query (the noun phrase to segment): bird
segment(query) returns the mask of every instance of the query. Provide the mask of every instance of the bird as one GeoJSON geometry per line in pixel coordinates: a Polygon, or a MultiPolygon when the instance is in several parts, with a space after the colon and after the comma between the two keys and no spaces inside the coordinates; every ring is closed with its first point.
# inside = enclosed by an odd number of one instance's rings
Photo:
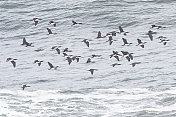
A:
{"type": "Polygon", "coordinates": [[[52,68],[56,70],[59,66],[55,66],[55,68],[49,61],[48,64],[50,68],[48,70],[52,69],[52,68]]]}
{"type": "Polygon", "coordinates": [[[166,27],[154,25],[151,25],[153,29],[154,28],[161,29],[162,28],[166,28],[166,27]]]}
{"type": "Polygon", "coordinates": [[[122,34],[123,33],[125,35],[130,32],[125,32],[120,25],[119,28],[120,32],[118,33],[122,34]]]}
{"type": "Polygon", "coordinates": [[[106,36],[112,35],[110,36],[116,36],[117,31],[116,33],[116,31],[113,31],[106,34],[106,36]]]}
{"type": "Polygon", "coordinates": [[[164,39],[160,39],[160,42],[158,43],[163,43],[163,45],[166,45],[169,40],[164,39]]]}
{"type": "Polygon", "coordinates": [[[122,56],[128,55],[130,53],[126,51],[121,51],[123,55],[122,56]]]}
{"type": "Polygon", "coordinates": [[[35,26],[37,25],[39,20],[42,20],[38,18],[33,18],[33,19],[35,26]]]}
{"type": "Polygon", "coordinates": [[[49,34],[53,34],[51,30],[52,29],[47,28],[47,30],[49,34]]]}
{"type": "Polygon", "coordinates": [[[130,64],[133,66],[131,67],[135,67],[136,64],[140,64],[142,62],[134,62],[130,64]]]}
{"type": "Polygon", "coordinates": [[[88,48],[89,46],[89,41],[86,39],[85,39],[81,42],[84,42],[87,46],[88,48]]]}
{"type": "Polygon", "coordinates": [[[127,44],[129,45],[133,43],[128,43],[126,39],[124,38],[122,38],[123,42],[124,42],[123,46],[127,44]]]}
{"type": "Polygon", "coordinates": [[[111,45],[113,41],[113,40],[112,36],[109,36],[109,38],[107,42],[109,41],[109,45],[111,45]]]}
{"type": "Polygon", "coordinates": [[[15,69],[16,66],[16,62],[14,61],[18,59],[8,58],[7,57],[6,62],[9,62],[10,61],[15,69]]]}
{"type": "Polygon", "coordinates": [[[33,62],[38,64],[39,67],[43,61],[36,60],[33,62]]]}
{"type": "Polygon", "coordinates": [[[64,52],[63,53],[64,57],[67,56],[68,56],[68,54],[64,52]]]}
{"type": "Polygon", "coordinates": [[[73,56],[72,58],[73,62],[75,59],[78,63],[79,61],[79,57],[82,57],[80,56],[73,56]]]}
{"type": "Polygon", "coordinates": [[[17,60],[18,59],[8,58],[7,57],[6,62],[13,60],[17,60]]]}
{"type": "Polygon", "coordinates": [[[90,69],[87,71],[90,71],[93,76],[94,71],[97,71],[97,69],[90,69]]]}
{"type": "Polygon", "coordinates": [[[124,57],[130,62],[130,57],[128,56],[124,57]]]}
{"type": "Polygon", "coordinates": [[[116,65],[120,65],[122,64],[115,63],[111,65],[111,66],[115,67],[116,65]]]}
{"type": "Polygon", "coordinates": [[[76,21],[72,20],[72,25],[81,24],[83,23],[77,23],[76,21]]]}
{"type": "Polygon", "coordinates": [[[60,53],[60,49],[58,48],[54,49],[56,50],[59,55],[60,53]]]}
{"type": "Polygon", "coordinates": [[[120,61],[119,57],[117,55],[113,56],[119,61],[120,61]]]}
{"type": "Polygon", "coordinates": [[[52,26],[56,27],[56,22],[52,21],[51,22],[50,20],[49,25],[54,25],[52,26]]]}
{"type": "Polygon", "coordinates": [[[144,44],[148,42],[143,42],[139,39],[137,39],[138,43],[136,46],[140,45],[143,49],[144,48],[144,44]]]}
{"type": "Polygon", "coordinates": [[[26,87],[30,87],[31,86],[27,86],[26,84],[22,86],[23,91],[26,87]]]}
{"type": "Polygon", "coordinates": [[[72,60],[72,58],[68,57],[67,57],[66,61],[67,59],[69,66],[71,64],[72,60]]]}
{"type": "Polygon", "coordinates": [[[26,47],[30,46],[33,47],[35,47],[31,45],[34,43],[28,43],[24,37],[23,39],[23,43],[20,45],[26,45],[26,47]]]}
{"type": "Polygon", "coordinates": [[[148,31],[148,34],[151,41],[153,41],[153,36],[152,33],[153,35],[152,31],[148,31]]]}
{"type": "Polygon", "coordinates": [[[52,49],[60,48],[62,46],[54,46],[50,49],[54,50],[52,49]]]}
{"type": "Polygon", "coordinates": [[[92,58],[97,57],[103,56],[101,55],[97,55],[93,54],[92,56],[92,58]]]}
{"type": "Polygon", "coordinates": [[[66,48],[62,51],[65,52],[73,52],[67,48],[66,48]]]}
{"type": "Polygon", "coordinates": [[[88,58],[87,62],[85,63],[91,63],[91,58],[88,58]]]}
{"type": "Polygon", "coordinates": [[[97,39],[98,38],[105,38],[107,36],[102,36],[100,31],[98,31],[97,39]]]}
{"type": "Polygon", "coordinates": [[[16,63],[13,59],[11,62],[14,68],[16,67],[16,63]]]}

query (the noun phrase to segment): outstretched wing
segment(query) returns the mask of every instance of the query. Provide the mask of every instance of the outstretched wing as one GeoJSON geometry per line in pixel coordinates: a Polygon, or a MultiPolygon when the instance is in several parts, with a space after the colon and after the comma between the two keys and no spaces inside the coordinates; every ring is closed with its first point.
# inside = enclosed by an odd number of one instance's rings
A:
{"type": "Polygon", "coordinates": [[[54,68],[54,67],[49,61],[48,64],[50,67],[50,68],[54,68]]]}
{"type": "Polygon", "coordinates": [[[126,39],[122,38],[122,39],[124,43],[124,44],[128,44],[128,43],[126,39]]]}
{"type": "Polygon", "coordinates": [[[124,32],[121,26],[119,26],[120,33],[124,32]]]}
{"type": "Polygon", "coordinates": [[[16,66],[16,62],[15,61],[11,61],[11,64],[12,62],[14,69],[16,66]]]}

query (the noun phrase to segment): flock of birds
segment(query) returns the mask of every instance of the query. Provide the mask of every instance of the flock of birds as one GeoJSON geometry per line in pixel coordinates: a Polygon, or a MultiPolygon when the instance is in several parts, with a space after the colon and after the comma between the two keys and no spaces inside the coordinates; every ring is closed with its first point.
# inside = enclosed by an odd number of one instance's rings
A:
{"type": "MultiPolygon", "coordinates": [[[[110,46],[115,41],[112,37],[117,36],[117,34],[120,34],[124,36],[122,39],[123,43],[122,47],[123,46],[130,45],[133,43],[128,42],[128,40],[124,38],[129,32],[124,31],[122,27],[120,25],[119,27],[119,31],[115,31],[109,32],[104,36],[101,35],[103,34],[99,31],[96,38],[98,39],[101,38],[108,38],[107,43],[108,41],[110,46]]],[[[125,59],[131,63],[129,64],[133,66],[131,67],[135,67],[136,65],[142,63],[140,62],[131,62],[133,59],[133,54],[135,53],[131,53],[127,51],[121,51],[119,52],[114,50],[113,49],[112,54],[109,55],[111,59],[113,57],[118,61],[116,62],[121,61],[121,58],[127,58],[125,59]]],[[[63,55],[68,62],[69,66],[73,61],[79,62],[79,59],[82,57],[80,56],[76,56],[70,55],[66,52],[70,52],[72,51],[68,49],[70,48],[65,48],[62,52],[60,48],[62,46],[54,46],[50,48],[58,53],[56,54],[63,54],[63,55]]],[[[28,47],[34,47],[33,43],[29,43],[24,37],[21,45],[28,47]]],[[[166,45],[169,40],[165,37],[163,36],[159,36],[158,38],[163,45],[166,45]]],[[[11,62],[14,68],[16,67],[16,63],[17,59],[15,58],[10,58],[10,57],[6,59],[6,62],[11,62]]],[[[148,42],[144,42],[140,39],[137,39],[137,45],[135,46],[141,46],[139,47],[143,48],[145,47],[144,45],[148,42]]],[[[99,55],[93,54],[89,59],[88,57],[86,63],[94,63],[92,60],[92,58],[100,57],[103,55],[99,55]]],[[[154,37],[152,36],[157,33],[150,30],[149,30],[147,34],[150,40],[153,41],[154,37]]],[[[51,62],[47,62],[49,66],[49,69],[47,70],[55,69],[55,70],[60,66],[54,66],[51,62]]],[[[45,62],[41,60],[34,60],[33,64],[38,64],[38,66],[41,66],[42,62],[45,62]]],[[[41,19],[39,18],[33,18],[34,25],[37,26],[37,25],[41,19]]],[[[152,25],[151,28],[151,29],[155,28],[158,29],[162,29],[167,27],[165,27],[156,25],[152,25]]],[[[85,39],[81,41],[81,42],[85,43],[88,48],[90,43],[88,39],[85,39]]],[[[83,25],[83,23],[77,22],[73,20],[72,21],[72,25],[83,25]]],[[[93,68],[88,70],[91,74],[92,75],[95,73],[93,72],[99,70],[93,68]]],[[[49,25],[56,27],[56,22],[50,20],[49,25]]],[[[49,35],[54,34],[50,28],[47,28],[48,34],[49,35]]],[[[110,65],[114,67],[117,65],[122,65],[118,63],[114,63],[114,64],[110,65]]],[[[22,86],[23,91],[26,87],[31,87],[25,84],[25,85],[22,86]]],[[[43,51],[41,50],[35,50],[38,51],[43,51]]]]}

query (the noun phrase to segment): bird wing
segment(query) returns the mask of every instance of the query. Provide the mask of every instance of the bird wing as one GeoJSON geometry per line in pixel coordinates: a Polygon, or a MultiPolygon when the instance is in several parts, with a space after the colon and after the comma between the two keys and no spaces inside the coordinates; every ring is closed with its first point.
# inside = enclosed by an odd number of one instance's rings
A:
{"type": "Polygon", "coordinates": [[[118,60],[119,62],[119,57],[118,56],[113,56],[118,60]]]}
{"type": "Polygon", "coordinates": [[[124,32],[121,26],[119,26],[120,33],[124,32]]]}
{"type": "Polygon", "coordinates": [[[51,29],[47,28],[49,34],[53,34],[52,33],[51,29]]]}
{"type": "Polygon", "coordinates": [[[88,41],[84,42],[86,43],[87,47],[89,47],[89,42],[88,41]]]}
{"type": "Polygon", "coordinates": [[[130,61],[130,57],[128,56],[126,56],[126,58],[129,62],[130,61]]]}
{"type": "Polygon", "coordinates": [[[78,23],[73,20],[72,21],[73,25],[74,25],[78,23]]]}
{"type": "Polygon", "coordinates": [[[23,38],[23,42],[22,45],[25,45],[27,42],[25,38],[23,38]]]}
{"type": "Polygon", "coordinates": [[[36,20],[34,20],[35,26],[38,24],[38,21],[36,20]]]}
{"type": "Polygon", "coordinates": [[[60,54],[60,49],[56,48],[57,53],[60,54]]]}
{"type": "Polygon", "coordinates": [[[139,45],[140,44],[143,42],[139,39],[137,39],[139,45]]]}
{"type": "Polygon", "coordinates": [[[93,75],[94,70],[90,70],[91,74],[93,75]]]}
{"type": "Polygon", "coordinates": [[[16,62],[15,61],[11,61],[11,64],[12,62],[14,69],[16,66],[16,62]]]}
{"type": "Polygon", "coordinates": [[[148,34],[151,41],[153,40],[153,35],[150,33],[148,34]]]}
{"type": "Polygon", "coordinates": [[[133,59],[133,58],[132,54],[129,54],[129,57],[132,61],[133,59]]]}
{"type": "Polygon", "coordinates": [[[48,64],[50,67],[50,68],[54,68],[54,67],[49,61],[48,64]]]}
{"type": "Polygon", "coordinates": [[[124,44],[128,44],[128,43],[126,39],[122,38],[122,39],[124,43],[124,44]]]}

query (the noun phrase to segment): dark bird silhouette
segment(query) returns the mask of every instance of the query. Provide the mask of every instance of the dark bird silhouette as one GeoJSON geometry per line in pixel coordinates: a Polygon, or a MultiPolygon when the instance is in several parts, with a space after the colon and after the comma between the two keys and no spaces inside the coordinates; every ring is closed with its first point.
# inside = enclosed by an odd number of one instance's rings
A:
{"type": "Polygon", "coordinates": [[[83,23],[77,23],[76,21],[72,20],[72,25],[81,24],[83,23]]]}
{"type": "Polygon", "coordinates": [[[97,69],[90,69],[87,71],[90,71],[93,76],[94,71],[97,71],[97,69]]]}
{"type": "Polygon", "coordinates": [[[48,64],[50,68],[48,70],[52,69],[52,68],[56,70],[59,66],[54,67],[49,61],[48,64]]]}
{"type": "Polygon", "coordinates": [[[166,28],[166,27],[154,25],[151,25],[153,29],[154,28],[161,29],[162,28],[166,28]]]}
{"type": "Polygon", "coordinates": [[[58,48],[56,48],[57,53],[60,54],[60,49],[58,48]]]}
{"type": "Polygon", "coordinates": [[[122,64],[115,63],[111,65],[111,66],[115,67],[116,65],[120,65],[122,64]]]}
{"type": "Polygon", "coordinates": [[[11,62],[14,68],[16,67],[16,63],[13,59],[11,62]]]}
{"type": "Polygon", "coordinates": [[[56,27],[56,22],[52,21],[51,22],[50,20],[49,25],[54,25],[52,26],[56,27]]]}
{"type": "Polygon", "coordinates": [[[13,60],[17,60],[18,59],[8,58],[7,57],[6,62],[13,60]]]}
{"type": "Polygon", "coordinates": [[[106,34],[106,36],[112,35],[110,36],[116,36],[117,31],[116,33],[116,31],[113,31],[106,34]]]}
{"type": "Polygon", "coordinates": [[[128,56],[124,57],[130,62],[130,57],[128,56]]]}
{"type": "Polygon", "coordinates": [[[107,36],[102,36],[100,31],[98,31],[97,39],[98,38],[105,38],[107,36]]]}
{"type": "Polygon", "coordinates": [[[128,43],[126,39],[124,38],[122,38],[124,44],[123,45],[123,46],[127,44],[129,45],[133,43],[128,43]]]}
{"type": "Polygon", "coordinates": [[[124,56],[129,54],[129,52],[125,51],[121,51],[123,55],[124,56]]]}
{"type": "Polygon", "coordinates": [[[38,18],[33,18],[33,19],[35,26],[37,25],[39,20],[42,20],[38,18]]]}
{"type": "Polygon", "coordinates": [[[26,84],[22,86],[23,91],[26,87],[30,87],[31,86],[27,86],[26,84]]]}
{"type": "Polygon", "coordinates": [[[52,29],[47,28],[47,30],[49,34],[53,34],[51,30],[52,29]]]}
{"type": "Polygon", "coordinates": [[[109,36],[109,38],[107,42],[109,42],[109,45],[111,45],[113,41],[113,40],[112,36],[109,36]]]}
{"type": "Polygon", "coordinates": [[[43,61],[36,60],[33,62],[38,64],[39,67],[43,61]]]}
{"type": "Polygon", "coordinates": [[[66,61],[67,59],[69,66],[71,64],[72,60],[72,58],[68,57],[67,57],[66,61]]]}
{"type": "Polygon", "coordinates": [[[118,33],[126,35],[126,34],[130,32],[125,32],[120,25],[119,28],[120,32],[118,33]]]}
{"type": "Polygon", "coordinates": [[[89,46],[89,41],[86,39],[85,39],[81,42],[84,42],[87,46],[88,48],[89,46]]]}
{"type": "Polygon", "coordinates": [[[96,55],[94,54],[93,53],[92,58],[97,57],[101,57],[103,55],[96,55]]]}
{"type": "Polygon", "coordinates": [[[119,61],[120,61],[118,56],[117,55],[113,56],[119,61]]]}
{"type": "Polygon", "coordinates": [[[27,48],[28,46],[35,47],[31,45],[33,44],[32,43],[28,43],[24,37],[23,39],[23,43],[20,45],[26,45],[27,48]]]}
{"type": "Polygon", "coordinates": [[[140,45],[143,49],[144,48],[144,44],[148,42],[143,42],[139,39],[137,39],[138,43],[136,46],[140,45]]]}
{"type": "Polygon", "coordinates": [[[64,57],[67,56],[68,56],[68,54],[64,52],[63,53],[64,57]]]}
{"type": "Polygon", "coordinates": [[[91,63],[91,59],[89,57],[86,63],[91,63]]]}
{"type": "Polygon", "coordinates": [[[54,50],[52,49],[60,48],[62,46],[54,46],[50,49],[54,50]]]}
{"type": "Polygon", "coordinates": [[[10,61],[15,69],[16,66],[16,62],[14,61],[18,59],[8,58],[7,57],[6,62],[9,62],[10,61]]]}
{"type": "Polygon", "coordinates": [[[131,67],[135,67],[136,64],[140,64],[142,62],[134,62],[130,64],[133,66],[131,67]]]}
{"type": "Polygon", "coordinates": [[[153,35],[152,31],[148,31],[148,34],[151,41],[153,41],[153,36],[152,33],[153,35]]]}

